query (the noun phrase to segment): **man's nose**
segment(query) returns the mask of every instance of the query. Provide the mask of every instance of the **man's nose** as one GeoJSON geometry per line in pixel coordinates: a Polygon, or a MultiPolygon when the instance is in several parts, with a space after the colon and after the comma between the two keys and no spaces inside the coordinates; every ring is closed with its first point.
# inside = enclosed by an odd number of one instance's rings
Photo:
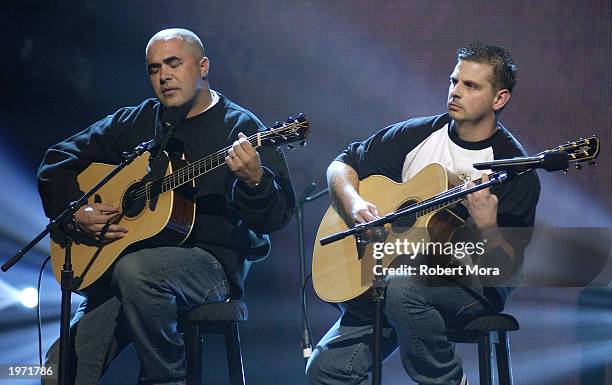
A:
{"type": "Polygon", "coordinates": [[[159,81],[161,85],[165,84],[170,78],[170,74],[166,69],[165,71],[163,66],[162,66],[159,71],[159,81]]]}
{"type": "Polygon", "coordinates": [[[459,83],[455,85],[451,85],[449,91],[449,96],[454,98],[455,97],[460,97],[459,83]]]}

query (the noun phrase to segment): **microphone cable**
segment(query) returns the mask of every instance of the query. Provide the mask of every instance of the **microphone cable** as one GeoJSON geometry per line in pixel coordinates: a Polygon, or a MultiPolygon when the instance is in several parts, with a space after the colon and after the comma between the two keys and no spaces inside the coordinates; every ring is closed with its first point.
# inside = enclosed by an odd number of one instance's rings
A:
{"type": "Polygon", "coordinates": [[[308,281],[313,277],[311,272],[306,278],[302,286],[302,307],[304,318],[304,322],[306,326],[307,334],[308,334],[305,338],[305,346],[303,347],[304,359],[308,359],[312,353],[313,346],[312,345],[312,334],[309,320],[308,311],[307,301],[306,288],[308,281]]]}
{"type": "Polygon", "coordinates": [[[49,261],[51,257],[49,255],[43,263],[40,269],[38,277],[37,286],[37,303],[36,308],[38,339],[38,347],[39,365],[41,366],[43,365],[42,358],[42,327],[41,316],[40,295],[41,283],[44,270],[45,267],[49,261]]]}

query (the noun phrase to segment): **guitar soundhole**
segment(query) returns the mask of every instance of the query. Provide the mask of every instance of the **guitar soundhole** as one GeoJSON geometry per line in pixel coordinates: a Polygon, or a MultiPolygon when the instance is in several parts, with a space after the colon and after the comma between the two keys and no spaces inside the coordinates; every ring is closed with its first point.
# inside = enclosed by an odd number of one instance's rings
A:
{"type": "Polygon", "coordinates": [[[137,182],[128,187],[128,188],[122,199],[122,210],[124,217],[129,218],[133,218],[139,215],[143,211],[146,206],[147,202],[145,190],[142,182],[137,182]]]}
{"type": "MultiPolygon", "coordinates": [[[[414,225],[416,221],[416,214],[412,214],[403,217],[399,219],[391,224],[392,231],[397,234],[408,232],[414,225]]],[[[401,210],[401,209],[420,203],[416,200],[412,199],[403,203],[397,210],[401,210]]]]}

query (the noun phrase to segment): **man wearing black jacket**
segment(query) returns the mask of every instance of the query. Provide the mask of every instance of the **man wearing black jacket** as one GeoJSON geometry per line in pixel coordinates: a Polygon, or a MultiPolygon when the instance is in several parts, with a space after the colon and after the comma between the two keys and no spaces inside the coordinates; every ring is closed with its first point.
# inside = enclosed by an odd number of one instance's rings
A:
{"type": "MultiPolygon", "coordinates": [[[[122,108],[81,132],[49,149],[39,169],[39,188],[46,214],[53,218],[69,203],[82,195],[75,177],[93,162],[116,164],[120,162],[122,153],[159,134],[164,113],[171,107],[183,108],[186,115],[167,143],[166,151],[192,162],[228,146],[232,146],[225,160],[227,167],[220,167],[196,180],[194,195],[197,209],[194,227],[187,241],[180,246],[140,247],[125,253],[105,275],[84,291],[85,298],[72,322],[74,353],[71,371],[77,385],[97,383],[114,357],[130,342],[134,344],[142,365],[140,382],[144,384],[181,384],[185,376],[183,341],[176,329],[177,313],[205,303],[242,297],[246,261],[255,240],[286,225],[290,219],[294,205],[294,193],[283,154],[275,149],[255,150],[246,137],[266,128],[254,115],[210,88],[208,80],[209,62],[199,37],[183,28],[159,31],[149,41],[146,51],[146,62],[150,83],[157,98],[145,100],[137,106],[122,108]]],[[[77,230],[93,238],[110,242],[126,236],[131,229],[114,222],[120,211],[119,207],[104,202],[87,204],[73,216],[77,230]],[[106,222],[113,223],[103,232],[106,222]]],[[[57,341],[48,352],[48,363],[57,363],[58,347],[57,341]]]]}

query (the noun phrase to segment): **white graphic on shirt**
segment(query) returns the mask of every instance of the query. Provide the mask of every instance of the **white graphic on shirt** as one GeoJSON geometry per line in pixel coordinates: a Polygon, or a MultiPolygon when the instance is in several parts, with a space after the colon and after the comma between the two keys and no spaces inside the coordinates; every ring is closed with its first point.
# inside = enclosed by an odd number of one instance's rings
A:
{"type": "Polygon", "coordinates": [[[402,181],[405,182],[411,178],[428,165],[432,163],[439,163],[448,170],[459,176],[466,182],[480,178],[482,174],[490,172],[490,170],[477,170],[471,166],[475,163],[494,160],[493,148],[489,147],[479,150],[472,150],[461,147],[452,141],[448,133],[448,124],[433,133],[406,155],[402,170],[402,181]]]}

